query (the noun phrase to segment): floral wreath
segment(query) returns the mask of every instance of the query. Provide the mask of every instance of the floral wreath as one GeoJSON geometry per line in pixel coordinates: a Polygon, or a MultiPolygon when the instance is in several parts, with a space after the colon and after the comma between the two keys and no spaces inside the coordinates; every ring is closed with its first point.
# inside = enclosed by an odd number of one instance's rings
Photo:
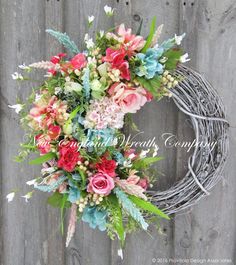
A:
{"type": "MultiPolygon", "coordinates": [[[[86,34],[84,39],[86,46],[86,51],[80,52],[76,45],[66,34],[51,30],[46,31],[55,38],[72,54],[71,58],[64,53],[53,56],[50,61],[42,61],[25,66],[25,64],[18,66],[29,74],[34,68],[46,70],[46,79],[41,86],[34,89],[26,102],[10,106],[20,115],[22,125],[27,131],[27,141],[21,144],[21,149],[15,161],[22,162],[31,152],[39,152],[41,156],[29,162],[31,165],[42,164],[41,177],[28,181],[27,185],[33,186],[34,189],[23,196],[27,201],[31,198],[35,189],[52,194],[47,201],[51,206],[60,208],[62,220],[61,227],[63,232],[63,218],[65,209],[70,208],[70,215],[66,243],[67,247],[74,234],[77,220],[81,220],[88,223],[90,227],[105,231],[111,239],[118,238],[122,248],[127,234],[137,228],[148,229],[149,223],[157,223],[160,218],[170,219],[166,213],[173,213],[162,208],[157,208],[160,197],[166,202],[169,198],[161,197],[163,193],[155,195],[147,190],[156,178],[151,165],[161,159],[157,154],[157,149],[141,150],[136,150],[127,145],[121,145],[120,140],[123,136],[122,129],[124,125],[129,122],[130,113],[136,113],[143,105],[152,100],[174,95],[175,101],[182,83],[186,80],[180,69],[176,71],[178,64],[189,60],[179,47],[185,34],[171,38],[161,43],[158,43],[162,28],[162,24],[156,30],[156,17],[152,21],[148,37],[144,39],[139,32],[134,34],[122,24],[113,31],[97,33],[95,42],[86,34]]],[[[11,76],[17,80],[30,80],[25,76],[16,72],[11,76]]],[[[112,16],[114,10],[107,6],[103,8],[108,16],[112,16]]],[[[17,191],[13,190],[7,197],[8,201],[12,201],[17,191]]],[[[90,16],[88,20],[88,27],[92,25],[94,17],[90,16]]]]}

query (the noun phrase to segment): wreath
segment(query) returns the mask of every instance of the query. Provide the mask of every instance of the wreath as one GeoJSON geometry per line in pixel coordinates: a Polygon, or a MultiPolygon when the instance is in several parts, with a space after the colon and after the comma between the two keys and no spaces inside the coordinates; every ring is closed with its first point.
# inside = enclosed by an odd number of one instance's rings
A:
{"type": "MultiPolygon", "coordinates": [[[[29,73],[34,69],[46,69],[46,80],[38,87],[34,89],[26,102],[10,106],[20,115],[22,125],[27,131],[24,144],[23,142],[16,160],[20,162],[33,152],[40,152],[39,156],[28,163],[32,165],[42,164],[41,177],[27,181],[27,185],[33,186],[33,190],[23,196],[27,202],[36,190],[52,194],[47,201],[50,205],[61,209],[61,228],[63,233],[63,218],[65,209],[70,208],[70,215],[66,243],[67,247],[75,231],[76,223],[80,219],[88,224],[92,228],[107,232],[111,239],[118,238],[123,248],[126,234],[138,228],[147,230],[150,223],[157,223],[160,218],[169,219],[168,215],[184,209],[206,195],[218,180],[228,151],[227,132],[228,125],[225,119],[221,102],[212,87],[198,74],[180,64],[189,60],[179,47],[184,35],[174,37],[158,44],[162,26],[156,27],[156,17],[152,20],[149,36],[145,40],[139,33],[134,34],[122,24],[113,31],[101,31],[96,34],[96,42],[86,34],[84,40],[87,50],[81,52],[67,34],[51,30],[46,30],[69,50],[69,55],[62,53],[52,57],[50,61],[45,61],[19,66],[25,72],[24,76],[16,72],[11,76],[18,81],[29,80],[29,73]],[[166,96],[171,96],[179,109],[191,117],[197,140],[217,141],[217,147],[212,150],[207,147],[197,147],[188,161],[189,170],[184,178],[167,191],[158,193],[148,190],[155,178],[151,165],[161,159],[157,154],[157,148],[146,150],[134,150],[129,144],[121,145],[121,138],[123,137],[122,128],[128,121],[124,118],[131,113],[136,113],[143,105],[152,100],[158,100],[166,96]]],[[[108,16],[112,16],[114,10],[107,6],[103,8],[108,16]]],[[[6,196],[9,202],[13,200],[16,192],[14,190],[6,196]]],[[[89,16],[88,27],[92,26],[94,16],[89,16]]]]}

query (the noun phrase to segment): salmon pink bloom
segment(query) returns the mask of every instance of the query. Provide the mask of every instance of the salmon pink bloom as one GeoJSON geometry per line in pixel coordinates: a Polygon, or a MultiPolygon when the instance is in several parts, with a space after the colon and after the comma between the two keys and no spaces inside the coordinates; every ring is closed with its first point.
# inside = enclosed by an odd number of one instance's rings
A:
{"type": "Polygon", "coordinates": [[[129,56],[133,54],[135,50],[136,51],[139,51],[144,47],[145,43],[145,41],[142,36],[137,36],[133,34],[132,35],[132,31],[129,27],[126,31],[124,24],[122,24],[118,27],[117,31],[118,35],[122,37],[124,45],[127,50],[129,54],[128,54],[129,56]]]}
{"type": "Polygon", "coordinates": [[[46,135],[42,134],[40,134],[35,137],[36,143],[37,146],[40,152],[40,154],[45,154],[51,151],[50,138],[46,135]]]}
{"type": "Polygon", "coordinates": [[[80,53],[78,54],[72,58],[70,62],[73,68],[76,69],[80,70],[85,67],[87,63],[86,58],[86,56],[82,53],[80,53]]]}
{"type": "Polygon", "coordinates": [[[129,87],[127,86],[123,83],[114,83],[110,88],[108,92],[111,96],[114,102],[120,107],[124,114],[125,113],[136,113],[147,101],[147,94],[145,89],[141,87],[129,87]]]}
{"type": "Polygon", "coordinates": [[[52,125],[52,124],[48,127],[48,131],[47,133],[51,140],[56,140],[59,136],[61,132],[61,130],[60,126],[56,125],[52,125]]]}
{"type": "Polygon", "coordinates": [[[107,48],[106,51],[106,56],[102,58],[104,62],[108,62],[111,63],[112,68],[118,69],[120,72],[120,74],[123,79],[130,80],[129,63],[124,59],[126,55],[125,50],[123,49],[115,50],[111,48],[107,48]]]}
{"type": "Polygon", "coordinates": [[[59,100],[58,100],[56,96],[51,97],[46,97],[42,96],[40,100],[37,101],[35,105],[30,111],[29,117],[30,119],[30,125],[35,128],[41,129],[45,129],[48,127],[56,121],[59,125],[63,125],[66,120],[67,120],[69,115],[66,111],[67,111],[67,106],[63,101],[59,100]]]}
{"type": "Polygon", "coordinates": [[[57,55],[52,57],[50,60],[53,64],[57,64],[60,63],[61,59],[67,55],[64,53],[60,53],[57,55]]]}

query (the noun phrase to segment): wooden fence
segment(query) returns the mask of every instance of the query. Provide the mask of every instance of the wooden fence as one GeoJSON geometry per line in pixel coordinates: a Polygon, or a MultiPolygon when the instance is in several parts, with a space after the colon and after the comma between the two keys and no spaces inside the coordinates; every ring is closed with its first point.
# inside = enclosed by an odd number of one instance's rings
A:
{"type": "MultiPolygon", "coordinates": [[[[1,166],[0,190],[1,194],[0,229],[0,265],[7,265],[109,265],[184,264],[180,259],[189,259],[189,264],[215,264],[214,259],[220,264],[234,264],[236,260],[236,138],[235,130],[236,124],[235,114],[236,94],[235,90],[236,74],[236,1],[230,0],[82,0],[0,0],[0,50],[1,124],[0,128],[1,166]],[[65,249],[65,237],[61,236],[59,229],[60,215],[58,211],[46,205],[45,194],[38,192],[27,205],[22,198],[17,198],[9,205],[4,198],[11,188],[19,187],[24,195],[27,191],[24,182],[39,175],[39,169],[28,165],[14,163],[12,160],[18,149],[18,143],[22,140],[23,132],[20,128],[17,115],[8,109],[8,104],[14,104],[17,97],[21,99],[25,98],[34,84],[17,85],[11,78],[11,74],[16,70],[18,65],[24,62],[27,64],[48,58],[62,50],[61,46],[45,33],[45,29],[50,28],[68,33],[80,46],[87,30],[87,15],[95,15],[95,23],[88,33],[93,34],[95,30],[111,28],[123,21],[136,31],[143,17],[143,27],[142,34],[147,35],[151,18],[155,15],[159,24],[164,24],[163,38],[171,37],[176,33],[187,32],[184,47],[192,59],[189,65],[200,72],[211,81],[224,101],[231,126],[230,157],[224,172],[223,180],[211,191],[211,195],[183,215],[174,216],[170,222],[161,222],[159,233],[152,228],[149,234],[142,232],[127,237],[123,262],[117,255],[117,242],[110,241],[105,234],[91,229],[85,224],[78,225],[76,234],[68,249],[65,249]],[[112,19],[105,17],[103,9],[105,4],[115,8],[115,15],[112,19]],[[175,263],[170,261],[176,259],[175,263]]],[[[192,131],[186,117],[180,113],[170,99],[148,104],[134,118],[146,138],[155,136],[160,144],[160,154],[166,158],[157,166],[162,173],[157,181],[157,189],[165,189],[181,178],[186,170],[186,158],[190,155],[183,149],[166,149],[161,138],[162,134],[166,132],[177,134],[180,140],[191,139],[192,131]]]]}

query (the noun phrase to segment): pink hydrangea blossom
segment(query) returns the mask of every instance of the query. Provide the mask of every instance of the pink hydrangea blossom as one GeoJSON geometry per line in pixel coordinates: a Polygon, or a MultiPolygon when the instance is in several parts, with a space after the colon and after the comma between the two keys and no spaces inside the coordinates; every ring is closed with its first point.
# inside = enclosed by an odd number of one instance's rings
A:
{"type": "Polygon", "coordinates": [[[88,111],[86,116],[85,117],[84,126],[87,128],[94,128],[99,130],[101,129],[110,128],[114,128],[118,129],[123,127],[124,121],[124,113],[122,112],[120,107],[115,103],[114,103],[112,99],[107,97],[105,97],[101,100],[92,100],[88,111]]]}

